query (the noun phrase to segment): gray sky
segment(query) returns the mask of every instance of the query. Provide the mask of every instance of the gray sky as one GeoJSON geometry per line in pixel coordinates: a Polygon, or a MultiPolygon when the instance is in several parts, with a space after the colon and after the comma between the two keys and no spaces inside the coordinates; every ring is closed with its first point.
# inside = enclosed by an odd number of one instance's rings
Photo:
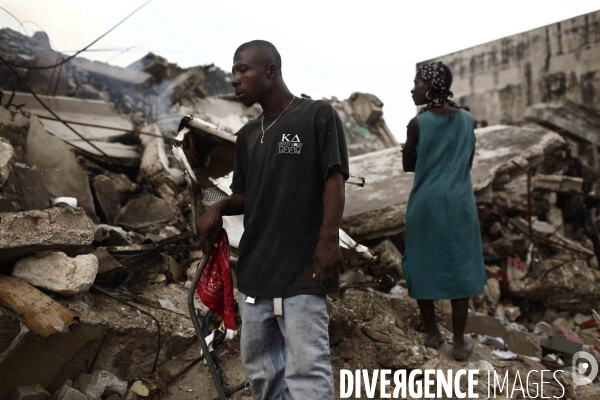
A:
{"type": "MultiPolygon", "coordinates": [[[[92,47],[96,49],[136,47],[136,51],[120,54],[110,64],[125,66],[151,51],[183,67],[212,63],[226,70],[230,70],[234,51],[241,43],[254,39],[265,39],[275,44],[282,55],[284,78],[293,94],[307,93],[315,99],[334,96],[344,100],[354,91],[374,93],[384,102],[384,116],[395,136],[403,142],[405,135],[405,126],[416,112],[410,94],[416,63],[428,59],[597,10],[600,6],[598,0],[472,1],[468,0],[442,1],[301,1],[210,1],[154,0],[123,24],[92,47]]],[[[140,5],[145,0],[11,0],[0,0],[0,5],[21,20],[34,22],[47,31],[57,51],[76,50],[86,46],[140,5]]],[[[84,52],[84,57],[105,62],[116,56],[118,52],[84,52]]],[[[0,9],[0,26],[18,30],[18,23],[0,9]]],[[[30,34],[38,27],[26,21],[24,27],[30,34]]]]}

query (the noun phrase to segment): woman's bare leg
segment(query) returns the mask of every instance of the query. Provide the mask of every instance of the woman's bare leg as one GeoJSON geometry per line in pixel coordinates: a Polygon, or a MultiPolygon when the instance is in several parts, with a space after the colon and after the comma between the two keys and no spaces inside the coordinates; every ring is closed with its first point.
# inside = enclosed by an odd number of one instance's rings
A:
{"type": "Polygon", "coordinates": [[[436,319],[435,306],[433,300],[417,300],[418,305],[424,322],[426,326],[427,332],[427,336],[425,340],[425,346],[427,347],[438,348],[445,340],[438,327],[436,319]]]}
{"type": "Polygon", "coordinates": [[[464,334],[465,331],[468,313],[469,298],[463,298],[461,299],[455,299],[451,300],[452,306],[452,316],[454,343],[454,357],[458,360],[465,360],[473,347],[473,344],[470,338],[466,338],[464,334]]]}

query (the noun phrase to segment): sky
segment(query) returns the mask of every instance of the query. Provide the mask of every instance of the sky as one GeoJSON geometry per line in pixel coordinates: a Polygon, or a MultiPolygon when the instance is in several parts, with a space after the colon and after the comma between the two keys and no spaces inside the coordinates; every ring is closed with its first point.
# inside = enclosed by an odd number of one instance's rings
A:
{"type": "MultiPolygon", "coordinates": [[[[410,93],[414,77],[416,63],[600,9],[599,0],[519,0],[485,1],[479,0],[431,1],[340,1],[314,0],[294,1],[215,1],[153,0],[124,23],[90,48],[100,51],[82,53],[84,57],[124,67],[151,51],[183,67],[214,64],[225,70],[230,71],[234,51],[241,44],[252,39],[265,39],[275,44],[281,54],[283,76],[290,90],[297,95],[304,93],[315,99],[335,97],[346,100],[355,91],[373,93],[384,102],[384,118],[399,141],[404,141],[406,125],[416,112],[410,93]],[[121,53],[123,49],[133,46],[132,50],[121,53]]],[[[111,28],[147,0],[0,0],[0,5],[24,23],[22,27],[7,13],[0,9],[0,26],[31,34],[40,27],[48,33],[55,51],[80,50],[111,28]]]]}

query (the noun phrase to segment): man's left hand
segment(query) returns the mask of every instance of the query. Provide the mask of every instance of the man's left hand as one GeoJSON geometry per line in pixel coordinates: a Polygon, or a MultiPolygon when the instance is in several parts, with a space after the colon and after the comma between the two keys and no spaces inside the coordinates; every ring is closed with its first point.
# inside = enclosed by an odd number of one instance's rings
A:
{"type": "Polygon", "coordinates": [[[324,237],[321,235],[317,244],[313,257],[314,271],[313,278],[320,278],[321,286],[324,288],[330,284],[334,278],[345,272],[345,268],[343,259],[339,245],[339,239],[337,231],[335,234],[331,234],[324,237]]]}

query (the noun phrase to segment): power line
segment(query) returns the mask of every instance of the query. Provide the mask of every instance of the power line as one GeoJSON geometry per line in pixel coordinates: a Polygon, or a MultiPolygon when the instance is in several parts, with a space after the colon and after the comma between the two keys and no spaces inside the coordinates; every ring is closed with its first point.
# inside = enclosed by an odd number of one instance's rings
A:
{"type": "Polygon", "coordinates": [[[20,27],[22,27],[25,32],[26,35],[28,36],[27,32],[22,22],[16,17],[6,9],[2,7],[0,7],[0,9],[4,11],[12,17],[19,23],[20,27]]]}
{"type": "Polygon", "coordinates": [[[38,115],[38,118],[50,120],[54,121],[58,121],[70,124],[80,125],[82,126],[98,128],[123,132],[135,133],[137,134],[151,136],[155,137],[164,138],[164,136],[142,131],[122,128],[112,127],[101,125],[81,122],[66,120],[59,120],[55,118],[43,116],[38,115]]]}
{"type": "Polygon", "coordinates": [[[132,16],[138,11],[153,0],[149,0],[143,4],[135,10],[105,33],[88,45],[71,56],[58,63],[54,65],[48,66],[27,66],[14,64],[7,61],[3,59],[6,64],[16,68],[31,69],[41,70],[46,69],[50,69],[55,68],[69,61],[74,58],[81,53],[86,51],[90,47],[100,40],[132,16]]]}
{"type": "Polygon", "coordinates": [[[129,47],[124,49],[117,54],[106,61],[104,62],[108,63],[119,56],[127,52],[135,47],[135,45],[129,47]]]}
{"type": "Polygon", "coordinates": [[[53,111],[47,106],[27,84],[23,78],[18,74],[10,63],[1,56],[0,55],[0,60],[9,67],[9,68],[21,83],[46,110],[51,114],[58,120],[62,122],[66,127],[74,133],[80,138],[102,154],[107,157],[109,157],[105,152],[100,149],[90,141],[65,122],[53,111]]]}

